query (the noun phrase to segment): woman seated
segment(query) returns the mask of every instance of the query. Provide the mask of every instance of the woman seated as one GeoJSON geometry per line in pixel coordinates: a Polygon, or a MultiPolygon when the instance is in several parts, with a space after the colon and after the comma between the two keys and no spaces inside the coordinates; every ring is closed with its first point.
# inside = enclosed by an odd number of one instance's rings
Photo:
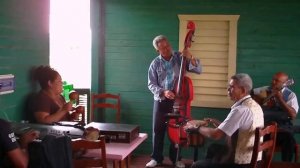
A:
{"type": "Polygon", "coordinates": [[[72,118],[69,112],[73,109],[72,102],[66,103],[65,99],[61,94],[63,90],[63,84],[62,79],[59,73],[55,70],[49,66],[40,66],[35,70],[34,77],[38,82],[41,88],[31,105],[35,121],[35,122],[43,124],[51,124],[55,122],[64,121],[71,121],[72,118]]]}

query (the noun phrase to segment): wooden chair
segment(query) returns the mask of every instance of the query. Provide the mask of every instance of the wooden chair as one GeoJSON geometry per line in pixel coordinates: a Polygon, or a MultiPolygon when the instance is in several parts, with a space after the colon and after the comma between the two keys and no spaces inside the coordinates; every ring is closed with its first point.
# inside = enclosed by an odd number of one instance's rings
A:
{"type": "Polygon", "coordinates": [[[105,147],[105,138],[104,136],[100,136],[100,139],[95,141],[91,141],[83,139],[78,139],[72,140],[73,160],[73,167],[75,168],[94,167],[100,167],[107,168],[106,150],[105,147]],[[100,152],[99,157],[84,157],[84,152],[89,149],[99,149],[101,150],[101,154],[100,152]],[[81,154],[82,152],[82,156],[81,154]]]}
{"type": "Polygon", "coordinates": [[[120,123],[120,119],[121,115],[120,110],[120,94],[115,95],[115,94],[106,93],[103,93],[99,94],[92,94],[91,103],[91,108],[90,121],[94,121],[94,115],[95,111],[97,108],[101,108],[103,109],[108,108],[116,110],[116,123],[120,123]]]}
{"type": "Polygon", "coordinates": [[[277,128],[277,124],[274,122],[271,123],[271,124],[263,128],[256,128],[255,133],[255,139],[254,143],[252,156],[250,166],[252,168],[256,168],[257,163],[257,159],[260,152],[263,152],[261,164],[262,164],[261,168],[269,168],[272,160],[275,148],[276,142],[277,128]],[[263,137],[263,142],[261,142],[261,140],[263,137]]]}

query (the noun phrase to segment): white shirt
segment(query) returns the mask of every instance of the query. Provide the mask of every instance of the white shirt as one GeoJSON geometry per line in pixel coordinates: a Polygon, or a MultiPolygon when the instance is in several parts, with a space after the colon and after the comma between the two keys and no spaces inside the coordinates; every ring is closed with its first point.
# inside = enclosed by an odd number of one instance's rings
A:
{"type": "Polygon", "coordinates": [[[246,99],[251,98],[249,94],[238,101],[231,107],[231,111],[230,112],[226,118],[218,127],[218,129],[222,130],[227,136],[232,136],[232,135],[236,130],[241,129],[248,129],[251,127],[253,120],[253,116],[250,110],[247,106],[240,104],[246,99]]]}

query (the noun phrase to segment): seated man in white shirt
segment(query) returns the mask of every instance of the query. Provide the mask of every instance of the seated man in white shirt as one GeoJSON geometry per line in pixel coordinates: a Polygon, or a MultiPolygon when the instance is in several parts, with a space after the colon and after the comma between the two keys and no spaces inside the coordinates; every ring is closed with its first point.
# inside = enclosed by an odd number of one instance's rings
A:
{"type": "MultiPolygon", "coordinates": [[[[255,101],[251,98],[250,93],[252,86],[252,80],[249,75],[245,74],[237,74],[232,76],[228,86],[228,94],[231,99],[235,102],[225,120],[221,123],[214,119],[206,119],[208,125],[210,122],[216,127],[214,128],[199,125],[200,123],[204,123],[197,120],[193,120],[188,122],[185,127],[186,130],[193,129],[197,128],[198,132],[207,138],[210,138],[216,140],[220,140],[223,138],[229,137],[231,142],[229,147],[213,144],[209,147],[208,151],[213,151],[207,154],[208,159],[204,160],[195,162],[192,166],[192,168],[236,168],[243,168],[248,167],[251,161],[252,150],[254,143],[254,132],[257,127],[263,127],[264,123],[263,112],[260,105],[255,101]]],[[[257,160],[261,160],[261,152],[260,154],[257,160]]]]}

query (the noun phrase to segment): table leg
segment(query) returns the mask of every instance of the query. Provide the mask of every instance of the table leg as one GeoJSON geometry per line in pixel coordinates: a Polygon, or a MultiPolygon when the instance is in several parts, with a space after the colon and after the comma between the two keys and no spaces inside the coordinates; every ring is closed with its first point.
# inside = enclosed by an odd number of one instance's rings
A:
{"type": "Polygon", "coordinates": [[[113,168],[118,168],[119,163],[118,162],[117,160],[113,160],[113,168]]]}
{"type": "Polygon", "coordinates": [[[114,160],[113,163],[113,168],[129,168],[130,166],[130,162],[128,157],[127,157],[123,160],[114,160]]]}
{"type": "Polygon", "coordinates": [[[126,157],[124,160],[120,160],[119,163],[119,168],[126,168],[126,157]]]}
{"type": "Polygon", "coordinates": [[[131,154],[130,154],[125,158],[126,160],[126,167],[129,168],[130,168],[131,156],[131,154]]]}

